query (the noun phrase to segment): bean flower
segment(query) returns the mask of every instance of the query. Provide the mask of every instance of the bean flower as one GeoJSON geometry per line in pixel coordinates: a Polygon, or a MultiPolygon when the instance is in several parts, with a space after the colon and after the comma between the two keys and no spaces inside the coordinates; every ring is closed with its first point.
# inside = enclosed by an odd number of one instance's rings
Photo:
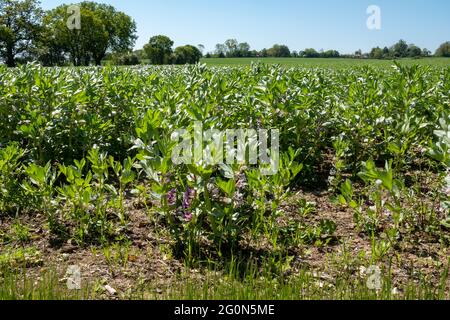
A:
{"type": "Polygon", "coordinates": [[[183,197],[183,201],[182,203],[183,209],[188,209],[191,207],[192,203],[195,198],[196,194],[195,190],[190,188],[191,187],[187,187],[187,189],[184,194],[183,197]]]}
{"type": "Polygon", "coordinates": [[[173,189],[169,191],[167,195],[167,201],[169,206],[175,206],[176,204],[177,196],[176,198],[177,192],[177,190],[175,189],[173,189]]]}

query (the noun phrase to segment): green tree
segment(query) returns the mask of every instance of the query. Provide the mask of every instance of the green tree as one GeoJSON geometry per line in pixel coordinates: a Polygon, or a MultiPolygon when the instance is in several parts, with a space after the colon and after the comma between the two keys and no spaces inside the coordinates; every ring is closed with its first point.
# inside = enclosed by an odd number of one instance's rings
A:
{"type": "Polygon", "coordinates": [[[152,64],[157,65],[169,64],[170,62],[171,55],[173,51],[172,47],[174,43],[169,37],[162,35],[158,35],[153,37],[149,40],[149,43],[144,46],[144,50],[146,53],[147,57],[151,62],[152,64]]]}
{"type": "Polygon", "coordinates": [[[110,63],[114,65],[122,66],[126,66],[139,65],[141,62],[138,55],[135,53],[117,53],[119,54],[115,54],[111,55],[110,63]]]}
{"type": "Polygon", "coordinates": [[[268,55],[268,56],[275,57],[290,57],[291,55],[289,48],[285,45],[279,45],[277,44],[267,51],[268,55]]]}
{"type": "Polygon", "coordinates": [[[261,50],[260,55],[262,57],[268,57],[268,50],[265,48],[261,50]]]}
{"type": "Polygon", "coordinates": [[[191,45],[187,45],[185,46],[181,46],[176,48],[174,52],[173,58],[173,62],[176,64],[195,64],[199,62],[202,56],[201,52],[198,48],[191,45]]]}
{"type": "Polygon", "coordinates": [[[397,58],[399,58],[406,57],[408,54],[408,44],[403,40],[401,40],[395,44],[392,48],[393,56],[397,58]]]}
{"type": "Polygon", "coordinates": [[[225,41],[226,52],[226,56],[229,57],[235,57],[238,50],[238,41],[235,39],[229,39],[225,41]]]}
{"type": "Polygon", "coordinates": [[[220,58],[224,58],[227,50],[225,45],[218,43],[220,44],[216,44],[215,49],[215,54],[220,58]]]}
{"type": "Polygon", "coordinates": [[[337,58],[341,55],[340,54],[338,51],[334,50],[328,50],[324,52],[321,55],[321,57],[326,58],[337,58]]]}
{"type": "Polygon", "coordinates": [[[422,56],[422,49],[417,46],[413,44],[410,44],[407,51],[407,56],[410,57],[418,57],[422,56]]]}
{"type": "Polygon", "coordinates": [[[382,59],[383,57],[383,51],[380,47],[376,47],[371,50],[370,55],[369,53],[370,58],[375,59],[382,59]]]}
{"type": "Polygon", "coordinates": [[[314,49],[312,48],[308,48],[306,49],[302,52],[302,56],[308,58],[314,58],[319,57],[319,53],[314,49]]]}
{"type": "Polygon", "coordinates": [[[17,58],[19,57],[23,58],[32,54],[41,30],[42,11],[37,0],[0,0],[0,58],[4,60],[7,66],[12,67],[16,66],[17,58]]]}
{"type": "Polygon", "coordinates": [[[250,55],[250,51],[251,47],[250,46],[247,42],[242,42],[244,43],[239,43],[237,49],[237,56],[242,57],[249,57],[250,55]]]}
{"type": "Polygon", "coordinates": [[[431,56],[432,52],[431,54],[431,51],[426,48],[423,48],[422,51],[422,56],[427,57],[431,56]]]}
{"type": "MultiPolygon", "coordinates": [[[[54,36],[54,42],[61,47],[69,54],[72,62],[76,66],[83,65],[87,65],[93,60],[96,65],[100,65],[102,60],[106,57],[107,53],[125,53],[130,51],[134,45],[136,38],[136,25],[132,18],[125,14],[117,11],[113,6],[91,2],[83,2],[77,5],[80,9],[81,21],[81,29],[68,29],[67,22],[72,13],[69,9],[69,5],[62,5],[48,12],[44,18],[44,24],[48,30],[45,32],[54,36]]],[[[44,45],[49,44],[44,41],[44,45]]]]}
{"type": "Polygon", "coordinates": [[[443,57],[450,57],[450,41],[449,41],[440,45],[440,46],[437,50],[435,54],[436,56],[443,57]]]}

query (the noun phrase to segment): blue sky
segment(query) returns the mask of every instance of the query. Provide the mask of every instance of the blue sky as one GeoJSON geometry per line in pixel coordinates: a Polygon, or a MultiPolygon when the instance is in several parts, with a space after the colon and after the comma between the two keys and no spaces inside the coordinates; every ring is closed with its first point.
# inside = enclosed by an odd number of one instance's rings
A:
{"type": "MultiPolygon", "coordinates": [[[[293,51],[311,47],[318,50],[336,49],[343,53],[349,53],[358,50],[369,51],[373,46],[388,46],[400,39],[434,51],[442,42],[450,41],[450,0],[320,0],[316,1],[298,0],[141,0],[102,0],[96,2],[109,3],[133,17],[137,24],[139,38],[135,48],[141,48],[151,36],[158,34],[167,35],[175,41],[175,45],[194,44],[204,44],[207,51],[213,50],[216,43],[223,43],[226,39],[235,38],[241,42],[248,42],[252,48],[259,50],[277,43],[288,45],[293,51]],[[376,5],[380,7],[382,21],[381,30],[369,30],[366,25],[368,17],[366,10],[369,5],[376,5]]],[[[70,0],[40,0],[44,9],[51,9],[62,3],[71,3],[70,0]]]]}

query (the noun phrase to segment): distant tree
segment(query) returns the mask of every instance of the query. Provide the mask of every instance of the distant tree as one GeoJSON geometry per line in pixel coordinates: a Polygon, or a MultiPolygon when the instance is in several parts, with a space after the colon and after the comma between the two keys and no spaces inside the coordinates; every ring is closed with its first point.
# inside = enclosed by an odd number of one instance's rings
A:
{"type": "Polygon", "coordinates": [[[440,46],[437,50],[435,54],[436,56],[441,57],[450,57],[450,41],[442,44],[440,46]]]}
{"type": "Polygon", "coordinates": [[[57,66],[66,65],[68,62],[67,56],[64,44],[60,39],[50,32],[48,28],[45,28],[39,37],[36,47],[36,55],[38,60],[42,65],[47,66],[57,66]]]}
{"type": "Polygon", "coordinates": [[[197,46],[198,50],[202,53],[202,56],[205,49],[205,46],[202,44],[198,44],[197,46]]]}
{"type": "Polygon", "coordinates": [[[340,54],[338,51],[334,50],[329,50],[322,52],[320,55],[321,57],[326,58],[337,58],[341,55],[340,54]]]}
{"type": "Polygon", "coordinates": [[[306,58],[316,58],[320,56],[319,52],[312,48],[308,48],[303,51],[302,56],[306,58]]]}
{"type": "Polygon", "coordinates": [[[408,46],[407,52],[407,56],[410,57],[421,57],[422,55],[422,49],[417,46],[413,44],[412,44],[408,46]]]}
{"type": "Polygon", "coordinates": [[[360,49],[356,51],[354,55],[356,58],[362,58],[362,54],[363,56],[362,51],[361,49],[360,49]]]}
{"type": "Polygon", "coordinates": [[[171,56],[173,52],[172,47],[174,43],[169,37],[162,35],[158,35],[150,38],[149,43],[144,46],[144,50],[148,59],[150,59],[151,63],[155,65],[161,65],[170,63],[171,56]]]}
{"type": "Polygon", "coordinates": [[[384,47],[383,50],[383,58],[386,59],[390,57],[391,56],[391,52],[388,47],[384,47]]]}
{"type": "Polygon", "coordinates": [[[383,57],[383,50],[381,48],[377,47],[372,49],[369,55],[370,58],[375,59],[382,59],[383,57]]]}
{"type": "Polygon", "coordinates": [[[117,53],[119,54],[114,54],[112,55],[110,60],[113,65],[126,66],[138,65],[142,63],[139,57],[136,53],[117,53]]]}
{"type": "Polygon", "coordinates": [[[279,45],[277,44],[268,50],[267,51],[268,56],[273,57],[290,57],[291,55],[289,48],[285,45],[279,45]]]}
{"type": "Polygon", "coordinates": [[[268,50],[264,48],[264,49],[261,50],[260,55],[262,57],[268,57],[268,50]]]}
{"type": "Polygon", "coordinates": [[[135,55],[141,60],[145,59],[146,58],[146,54],[144,50],[142,49],[138,49],[140,50],[136,50],[132,53],[135,55]]]}
{"type": "Polygon", "coordinates": [[[242,42],[244,43],[239,43],[237,49],[237,56],[242,57],[249,57],[250,55],[250,45],[246,42],[242,42]]]}
{"type": "Polygon", "coordinates": [[[294,50],[291,54],[292,57],[295,58],[299,57],[299,56],[298,52],[294,50]]]}
{"type": "Polygon", "coordinates": [[[233,57],[235,56],[238,49],[238,41],[235,39],[229,39],[225,41],[226,52],[226,56],[229,57],[233,57]]]}
{"type": "Polygon", "coordinates": [[[215,49],[215,53],[217,56],[221,58],[225,57],[225,55],[227,51],[227,49],[225,45],[223,44],[216,44],[215,49]]]}
{"type": "Polygon", "coordinates": [[[422,51],[422,55],[423,57],[427,57],[431,56],[432,52],[431,54],[431,51],[426,48],[423,48],[422,51]]]}
{"type": "Polygon", "coordinates": [[[212,56],[212,55],[209,51],[205,56],[205,58],[211,58],[212,56]]]}
{"type": "MultiPolygon", "coordinates": [[[[62,48],[68,53],[74,65],[89,65],[92,59],[96,65],[100,65],[102,60],[106,57],[107,53],[127,53],[131,51],[137,38],[136,35],[136,25],[132,18],[122,12],[117,11],[113,6],[86,1],[79,4],[81,17],[81,29],[68,29],[67,22],[72,14],[69,9],[69,5],[62,5],[46,13],[44,18],[45,34],[54,37],[52,41],[62,48]]],[[[44,40],[43,45],[47,44],[44,40]]]]}
{"type": "Polygon", "coordinates": [[[202,54],[200,50],[196,47],[191,45],[187,45],[185,46],[181,46],[176,48],[173,55],[173,62],[176,64],[194,64],[199,62],[202,56],[202,54]]]}
{"type": "Polygon", "coordinates": [[[253,50],[249,52],[249,57],[257,57],[259,56],[259,52],[257,50],[253,50]]]}
{"type": "Polygon", "coordinates": [[[12,67],[16,66],[17,57],[23,57],[32,54],[41,30],[42,15],[43,13],[39,6],[38,0],[0,0],[0,58],[4,60],[7,66],[12,67]]]}
{"type": "Polygon", "coordinates": [[[401,40],[395,44],[391,49],[394,57],[396,58],[400,58],[405,57],[408,55],[408,44],[403,40],[401,40]]]}

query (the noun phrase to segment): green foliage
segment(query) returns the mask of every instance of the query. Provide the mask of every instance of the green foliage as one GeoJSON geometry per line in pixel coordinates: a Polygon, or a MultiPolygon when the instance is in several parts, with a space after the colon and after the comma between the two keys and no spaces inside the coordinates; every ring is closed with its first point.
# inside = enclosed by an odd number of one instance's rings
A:
{"type": "Polygon", "coordinates": [[[150,38],[149,43],[144,46],[144,50],[147,56],[150,60],[152,64],[157,65],[169,64],[171,60],[171,56],[173,51],[172,47],[174,43],[171,39],[166,36],[158,35],[150,38]]]}
{"type": "Polygon", "coordinates": [[[137,65],[141,64],[141,61],[139,57],[135,54],[126,53],[124,54],[115,54],[111,56],[110,60],[111,64],[119,66],[128,66],[137,65]]]}
{"type": "Polygon", "coordinates": [[[24,197],[20,187],[20,180],[23,174],[21,161],[25,154],[23,150],[19,148],[17,144],[10,144],[5,148],[0,150],[0,216],[6,214],[16,214],[25,206],[26,206],[24,197]]]}
{"type": "Polygon", "coordinates": [[[202,54],[199,49],[195,47],[190,45],[185,45],[187,46],[177,47],[175,50],[172,59],[175,65],[176,64],[195,64],[199,62],[201,57],[202,57],[202,54]]]}
{"type": "Polygon", "coordinates": [[[436,160],[444,164],[445,166],[450,167],[450,116],[446,116],[439,119],[440,129],[434,131],[434,133],[438,139],[432,146],[429,152],[430,156],[436,160]]]}
{"type": "Polygon", "coordinates": [[[441,208],[445,215],[447,216],[440,222],[445,228],[450,229],[450,116],[444,116],[439,119],[440,129],[433,131],[438,139],[438,141],[434,142],[431,147],[429,151],[430,156],[436,160],[440,162],[446,167],[446,171],[441,174],[442,185],[441,198],[441,208]]]}
{"type": "Polygon", "coordinates": [[[275,44],[273,47],[267,50],[267,55],[270,57],[289,57],[291,56],[290,49],[285,45],[283,45],[275,44]]]}
{"type": "MultiPolygon", "coordinates": [[[[244,234],[250,234],[254,241],[264,237],[278,254],[282,253],[282,243],[324,243],[331,240],[332,227],[329,223],[314,225],[302,223],[291,228],[300,232],[301,238],[279,226],[285,216],[284,205],[294,187],[328,188],[333,192],[339,190],[338,200],[353,209],[358,227],[368,234],[405,228],[415,213],[404,205],[404,175],[412,168],[425,163],[434,171],[440,168],[425,155],[431,140],[436,142],[435,133],[441,137],[432,147],[432,156],[444,164],[448,161],[445,127],[434,133],[432,124],[438,121],[448,102],[450,72],[447,68],[411,66],[397,64],[388,69],[368,66],[343,69],[284,68],[256,63],[247,67],[219,68],[202,65],[188,66],[122,68],[48,69],[33,64],[16,69],[2,69],[0,112],[2,146],[14,141],[28,152],[14,145],[1,148],[0,184],[5,191],[0,196],[2,213],[14,213],[21,209],[45,214],[52,234],[73,238],[79,242],[107,242],[126,235],[128,224],[127,200],[135,195],[146,209],[152,222],[167,226],[180,253],[192,258],[207,242],[220,254],[238,249],[244,234]],[[171,139],[174,130],[183,128],[192,133],[195,121],[201,122],[204,131],[211,129],[224,131],[230,128],[278,129],[280,142],[279,170],[272,176],[262,175],[263,164],[239,165],[211,165],[204,161],[183,165],[174,165],[172,155],[176,142],[171,139]],[[359,172],[364,186],[360,187],[356,178],[359,172]]],[[[298,205],[303,220],[314,212],[314,208],[305,203],[298,205]]],[[[430,216],[436,214],[424,204],[430,216]]]]}
{"type": "Polygon", "coordinates": [[[449,41],[440,45],[436,52],[436,56],[443,57],[450,57],[450,41],[449,41]]]}
{"type": "Polygon", "coordinates": [[[93,61],[96,65],[100,65],[107,52],[122,53],[132,50],[136,39],[136,25],[132,18],[122,12],[117,11],[113,6],[86,1],[79,3],[81,18],[81,29],[76,29],[72,30],[67,27],[67,22],[73,13],[68,8],[70,6],[65,4],[47,12],[44,18],[44,38],[42,39],[41,56],[41,60],[46,64],[53,64],[61,60],[64,54],[69,54],[72,64],[76,66],[85,65],[89,65],[93,61]]]}
{"type": "Polygon", "coordinates": [[[43,12],[39,5],[39,1],[33,0],[0,0],[0,58],[5,61],[7,66],[12,67],[16,66],[18,56],[29,57],[32,51],[36,46],[41,33],[41,21],[43,12]]]}

